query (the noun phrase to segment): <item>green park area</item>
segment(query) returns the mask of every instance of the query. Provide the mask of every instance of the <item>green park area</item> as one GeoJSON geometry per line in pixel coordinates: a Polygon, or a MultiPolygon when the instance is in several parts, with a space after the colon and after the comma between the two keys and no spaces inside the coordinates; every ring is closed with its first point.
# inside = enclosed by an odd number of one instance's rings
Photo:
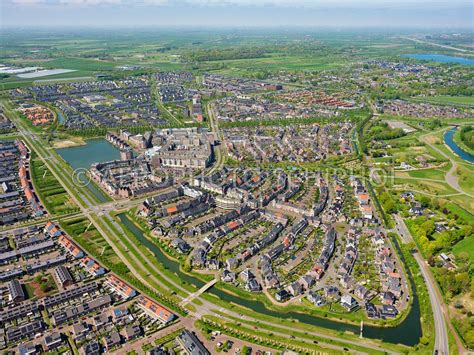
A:
{"type": "Polygon", "coordinates": [[[41,273],[29,279],[29,281],[25,285],[26,292],[29,299],[38,299],[46,296],[52,293],[58,289],[52,275],[44,273],[41,273]]]}
{"type": "Polygon", "coordinates": [[[92,216],[92,220],[104,231],[109,231],[108,237],[113,244],[113,247],[94,226],[89,219],[82,217],[76,219],[64,220],[61,224],[64,228],[83,249],[90,255],[111,271],[115,273],[134,286],[180,314],[186,313],[177,303],[173,291],[168,291],[173,289],[173,285],[166,281],[159,269],[164,267],[153,258],[149,256],[150,252],[144,246],[131,243],[127,236],[132,234],[128,230],[124,230],[125,234],[118,231],[116,225],[106,218],[99,218],[96,216],[92,216]],[[118,255],[117,250],[127,259],[127,265],[118,255]]]}
{"type": "MultiPolygon", "coordinates": [[[[17,126],[17,134],[31,149],[30,174],[34,189],[51,217],[84,252],[143,295],[150,297],[179,316],[176,322],[192,322],[209,340],[214,330],[257,347],[303,353],[433,353],[435,328],[430,290],[421,271],[431,270],[449,310],[450,321],[467,346],[474,347],[472,304],[474,249],[474,166],[457,155],[444,143],[444,134],[460,124],[453,140],[466,151],[473,151],[472,98],[471,88],[464,84],[473,78],[468,68],[407,59],[406,54],[426,51],[427,46],[396,35],[332,33],[256,33],[241,37],[225,31],[217,37],[212,31],[157,32],[99,31],[91,29],[73,38],[13,33],[7,40],[0,62],[13,66],[38,66],[45,69],[67,69],[73,72],[23,79],[14,74],[0,75],[0,89],[20,89],[2,92],[2,108],[17,126]],[[199,172],[187,166],[171,168],[161,161],[160,155],[191,152],[197,140],[173,144],[165,154],[158,127],[208,127],[215,137],[198,141],[207,145],[217,139],[208,156],[213,165],[202,172],[213,182],[226,178],[221,191],[209,193],[201,182],[200,200],[179,184],[199,172]],[[375,293],[370,300],[381,310],[390,274],[400,273],[400,294],[395,302],[398,312],[393,318],[368,318],[367,298],[342,285],[343,273],[338,270],[348,242],[341,237],[356,231],[355,258],[346,276],[375,293]],[[231,218],[213,219],[233,209],[244,222],[245,205],[260,212],[275,209],[280,198],[287,204],[285,226],[272,241],[257,250],[252,241],[268,233],[276,217],[261,212],[259,225],[250,223],[228,233],[231,218]],[[335,252],[329,255],[323,279],[286,301],[277,302],[275,294],[284,289],[294,292],[292,284],[319,269],[326,226],[332,224],[336,230],[335,252]],[[17,110],[23,103],[44,103],[61,116],[46,127],[35,127],[17,110]],[[320,308],[304,293],[310,290],[321,296],[329,285],[337,285],[341,295],[353,295],[359,306],[348,311],[339,298],[326,300],[320,308]],[[91,138],[103,138],[109,131],[129,143],[114,141],[115,158],[101,158],[102,148],[76,149],[93,146],[91,138]],[[262,176],[276,167],[287,173],[283,180],[225,176],[229,171],[238,175],[246,168],[259,168],[262,176]],[[270,261],[278,286],[271,285],[262,271],[262,257],[274,249],[280,243],[281,255],[270,261]],[[84,156],[83,168],[91,168],[95,180],[83,188],[74,182],[73,169],[84,156]],[[323,181],[304,179],[304,172],[323,172],[330,197],[320,211],[313,207],[320,201],[323,181]],[[308,234],[301,234],[287,245],[288,230],[301,218],[308,218],[308,234]],[[143,201],[174,187],[181,193],[171,202],[143,201]],[[249,282],[239,275],[248,266],[255,274],[262,292],[250,292],[249,282]],[[388,248],[395,265],[393,273],[382,271],[381,245],[388,248]],[[394,233],[400,216],[405,222],[414,240],[394,233]],[[196,110],[198,100],[205,120],[196,124],[185,108],[196,110]],[[228,191],[234,193],[240,207],[220,206],[228,191]],[[239,144],[251,149],[240,158],[230,154],[239,144]],[[224,268],[235,271],[235,282],[223,281],[224,268]],[[302,184],[293,195],[281,193],[293,182],[302,184]],[[132,146],[136,161],[117,153],[132,146]],[[195,251],[172,244],[179,236],[195,251]],[[173,177],[173,186],[159,186],[169,172],[173,177]],[[233,257],[241,263],[238,267],[222,266],[233,257]],[[242,190],[230,191],[230,181],[242,183],[242,190]],[[319,156],[304,160],[306,146],[319,156]],[[362,194],[368,195],[371,212],[363,207],[362,194]],[[205,196],[209,204],[204,212],[193,205],[202,204],[205,196]],[[185,206],[168,213],[167,203],[185,206]],[[381,172],[372,187],[369,173],[381,172]],[[257,235],[238,234],[255,228],[257,235]],[[186,71],[191,73],[159,73],[170,70],[186,71]],[[307,192],[318,184],[314,198],[307,192]],[[315,130],[314,136],[305,139],[308,130],[315,130]],[[193,258],[202,251],[204,262],[193,258]],[[384,234],[379,246],[377,241],[379,230],[384,234]],[[420,264],[420,254],[431,267],[420,264]],[[216,239],[203,244],[215,231],[216,239]],[[72,159],[64,153],[78,151],[72,159]],[[143,219],[136,211],[147,210],[143,219]],[[278,143],[283,153],[270,145],[278,143]],[[359,186],[353,176],[359,177],[363,186],[359,186]],[[266,159],[256,157],[261,150],[266,159]],[[205,292],[197,294],[207,284],[205,292]]],[[[30,278],[23,284],[30,299],[41,298],[58,290],[51,275],[43,272],[39,278],[30,278]]],[[[176,332],[139,343],[143,352],[160,344],[177,351],[176,332]]],[[[147,323],[140,323],[146,338],[157,330],[147,323]]],[[[227,342],[209,350],[224,353],[227,342]]],[[[448,335],[450,348],[455,349],[454,335],[448,335]]]]}
{"type": "Polygon", "coordinates": [[[53,215],[61,215],[78,212],[79,208],[46,166],[39,158],[33,158],[30,162],[31,166],[30,170],[35,190],[48,212],[53,215]]]}
{"type": "MultiPolygon", "coordinates": [[[[386,181],[387,191],[378,195],[385,210],[391,213],[397,212],[403,216],[417,247],[428,262],[449,307],[453,325],[468,344],[472,346],[471,334],[469,330],[469,314],[467,310],[471,305],[469,295],[473,292],[470,274],[473,262],[474,224],[474,203],[472,198],[474,182],[473,178],[474,166],[453,153],[443,141],[443,136],[448,128],[435,127],[431,128],[423,127],[420,132],[403,135],[399,138],[382,140],[382,146],[388,141],[390,145],[383,148],[374,147],[368,152],[379,165],[391,172],[392,178],[386,181]],[[452,258],[454,267],[445,264],[440,256],[442,254],[452,258]],[[420,206],[423,210],[422,215],[417,215],[411,211],[413,206],[420,206]],[[414,198],[401,198],[403,192],[411,192],[414,198]],[[449,173],[452,172],[461,190],[457,189],[449,173]],[[382,151],[387,156],[383,161],[378,156],[378,151],[382,151]],[[453,164],[458,166],[452,171],[453,164]],[[401,163],[407,164],[404,169],[401,163]]],[[[418,121],[410,121],[414,126],[418,125],[418,121]]]]}

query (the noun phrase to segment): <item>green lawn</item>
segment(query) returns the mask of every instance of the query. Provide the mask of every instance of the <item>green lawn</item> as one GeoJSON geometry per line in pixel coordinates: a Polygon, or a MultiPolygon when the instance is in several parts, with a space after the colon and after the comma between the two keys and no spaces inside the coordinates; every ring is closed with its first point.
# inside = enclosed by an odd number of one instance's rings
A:
{"type": "Polygon", "coordinates": [[[474,167],[469,166],[460,164],[457,168],[456,170],[456,174],[459,178],[459,183],[462,189],[466,192],[470,194],[474,194],[474,167]]]}
{"type": "Polygon", "coordinates": [[[474,215],[456,204],[452,203],[448,203],[445,207],[446,208],[450,211],[455,214],[461,218],[466,222],[464,223],[469,223],[474,226],[474,215]]]}
{"type": "Polygon", "coordinates": [[[30,78],[29,80],[21,81],[22,80],[14,81],[3,81],[5,80],[0,81],[0,90],[8,90],[16,88],[27,87],[32,85],[33,82],[30,78]]]}
{"type": "Polygon", "coordinates": [[[408,173],[410,177],[426,179],[426,178],[431,179],[433,179],[444,180],[444,179],[446,172],[441,170],[435,169],[421,169],[423,170],[418,170],[408,171],[408,173]]]}
{"type": "Polygon", "coordinates": [[[470,235],[458,243],[453,247],[453,253],[457,256],[462,252],[466,252],[469,256],[469,260],[474,263],[474,235],[470,235]]]}

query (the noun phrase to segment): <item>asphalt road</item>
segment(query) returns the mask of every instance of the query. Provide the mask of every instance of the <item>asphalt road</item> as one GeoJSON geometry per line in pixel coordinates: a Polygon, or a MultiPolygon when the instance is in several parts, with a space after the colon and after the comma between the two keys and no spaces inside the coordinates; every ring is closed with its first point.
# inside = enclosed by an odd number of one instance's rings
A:
{"type": "Polygon", "coordinates": [[[449,49],[461,52],[466,52],[468,53],[473,51],[471,51],[466,49],[450,46],[432,42],[415,38],[407,37],[402,37],[402,38],[415,42],[443,48],[449,49]]]}
{"type": "Polygon", "coordinates": [[[214,146],[214,150],[216,157],[216,161],[214,165],[207,173],[209,175],[219,170],[223,165],[225,161],[225,157],[227,156],[226,148],[223,135],[219,128],[217,116],[211,104],[207,103],[207,109],[208,117],[210,122],[211,130],[215,135],[215,139],[218,139],[220,142],[219,146],[214,146]]]}
{"type": "MultiPolygon", "coordinates": [[[[423,258],[418,253],[414,253],[414,257],[419,266],[427,287],[434,317],[435,331],[435,344],[434,351],[440,354],[449,354],[449,346],[446,323],[443,310],[443,302],[439,297],[435,284],[430,273],[429,266],[423,258]]],[[[396,228],[398,233],[402,238],[405,243],[411,242],[413,240],[402,218],[398,215],[394,215],[396,223],[396,228]]]]}
{"type": "MultiPolygon", "coordinates": [[[[19,119],[15,119],[20,134],[29,146],[29,148],[35,150],[38,156],[47,166],[56,178],[76,202],[80,208],[82,213],[90,220],[119,257],[138,279],[146,285],[152,287],[148,281],[142,276],[130,261],[131,260],[141,271],[147,267],[142,262],[147,260],[148,256],[142,254],[140,250],[136,250],[140,256],[140,261],[132,252],[129,256],[124,255],[118,247],[114,244],[114,240],[118,240],[122,242],[118,236],[115,236],[116,232],[105,223],[106,218],[127,240],[127,235],[110,215],[109,210],[124,202],[104,204],[104,206],[98,206],[92,199],[88,190],[83,188],[78,187],[74,188],[69,176],[62,168],[56,156],[43,147],[42,143],[35,134],[31,134],[19,119]],[[73,188],[79,197],[84,201],[81,203],[71,191],[73,188]],[[93,219],[92,213],[98,213],[99,215],[93,219]],[[99,221],[104,223],[97,223],[99,221]]],[[[315,332],[308,332],[308,334],[319,338],[337,341],[341,340],[348,345],[356,345],[383,352],[388,352],[389,350],[370,341],[356,341],[345,339],[343,340],[336,336],[332,336],[315,332]]],[[[202,305],[195,305],[197,312],[190,312],[190,317],[195,318],[207,314],[212,314],[217,306],[200,298],[202,305]]],[[[166,274],[162,274],[163,279],[182,291],[189,296],[190,292],[186,290],[172,279],[168,278],[166,274]]],[[[227,317],[235,317],[240,315],[229,309],[221,308],[227,317]]],[[[290,326],[278,325],[284,333],[290,332],[294,329],[290,326]]],[[[443,344],[446,346],[446,352],[442,351],[447,355],[447,342],[446,329],[444,326],[444,332],[446,341],[441,343],[439,350],[443,344]]],[[[258,319],[258,314],[256,318],[252,317],[242,316],[242,320],[254,321],[258,319]]],[[[213,132],[219,133],[217,123],[213,121],[213,132]]],[[[128,240],[132,248],[136,248],[132,241],[128,240]]],[[[124,203],[124,207],[137,202],[124,203]]],[[[274,326],[274,324],[258,320],[264,323],[274,326]]],[[[156,284],[161,284],[160,280],[155,280],[156,284]]],[[[438,327],[436,333],[438,339],[438,327]]],[[[320,344],[326,346],[329,344],[320,344]]],[[[148,276],[153,278],[153,275],[148,276]]],[[[441,319],[443,319],[441,312],[441,319]]]]}

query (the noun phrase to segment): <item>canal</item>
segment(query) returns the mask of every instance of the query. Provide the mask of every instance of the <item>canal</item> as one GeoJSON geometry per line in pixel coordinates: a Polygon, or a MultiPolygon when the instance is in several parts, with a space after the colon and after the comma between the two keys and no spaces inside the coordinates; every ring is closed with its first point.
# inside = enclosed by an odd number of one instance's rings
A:
{"type": "Polygon", "coordinates": [[[57,111],[57,115],[58,121],[59,124],[63,124],[65,122],[65,118],[62,112],[61,111],[57,111]]]}
{"type": "Polygon", "coordinates": [[[446,132],[444,135],[444,141],[449,147],[452,151],[462,159],[471,163],[474,163],[474,155],[470,154],[470,153],[465,151],[460,147],[458,145],[454,140],[454,136],[457,130],[456,126],[446,132]]]}
{"type": "MultiPolygon", "coordinates": [[[[419,302],[411,273],[407,270],[411,287],[414,293],[412,296],[412,306],[409,313],[403,321],[397,326],[384,328],[372,326],[364,326],[363,336],[366,338],[379,339],[385,342],[410,346],[417,345],[422,335],[419,302]]],[[[216,296],[222,300],[242,306],[260,313],[279,318],[288,319],[295,319],[302,323],[330,329],[336,331],[347,331],[358,335],[360,330],[359,325],[347,324],[335,321],[329,319],[292,311],[288,312],[272,310],[267,308],[262,302],[249,299],[244,299],[224,291],[217,286],[210,288],[207,292],[216,296]]],[[[123,224],[135,235],[137,239],[151,251],[162,265],[179,276],[182,280],[194,285],[199,289],[206,283],[201,280],[181,271],[179,263],[170,259],[162,252],[160,248],[146,238],[141,229],[136,226],[124,213],[117,216],[123,224]]],[[[403,262],[405,262],[404,258],[396,241],[395,245],[403,262]]]]}
{"type": "MultiPolygon", "coordinates": [[[[56,151],[74,170],[83,169],[89,169],[91,165],[95,163],[116,160],[120,159],[120,151],[110,143],[104,139],[90,139],[92,140],[87,140],[85,145],[56,149],[56,151]]],[[[87,187],[92,194],[98,199],[100,203],[104,203],[110,201],[110,198],[104,194],[105,193],[93,183],[87,183],[88,177],[82,174],[77,176],[87,187]]]]}

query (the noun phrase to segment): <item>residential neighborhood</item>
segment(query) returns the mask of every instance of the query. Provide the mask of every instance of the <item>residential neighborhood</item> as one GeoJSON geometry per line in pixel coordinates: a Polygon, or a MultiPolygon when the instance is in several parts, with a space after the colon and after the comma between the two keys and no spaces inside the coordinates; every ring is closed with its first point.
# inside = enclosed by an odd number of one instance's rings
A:
{"type": "Polygon", "coordinates": [[[6,355],[47,354],[187,355],[404,354],[464,355],[473,351],[474,129],[472,4],[466,2],[364,2],[259,1],[1,0],[3,50],[0,54],[0,351],[6,355]]]}

